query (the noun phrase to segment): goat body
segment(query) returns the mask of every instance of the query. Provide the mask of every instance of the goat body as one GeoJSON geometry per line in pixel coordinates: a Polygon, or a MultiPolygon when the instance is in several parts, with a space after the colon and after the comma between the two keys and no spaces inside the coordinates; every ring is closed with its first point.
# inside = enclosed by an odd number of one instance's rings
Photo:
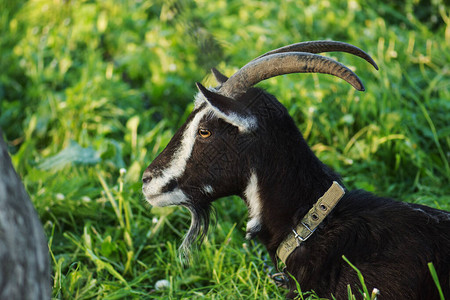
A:
{"type": "MultiPolygon", "coordinates": [[[[229,79],[216,70],[212,70],[220,86],[208,89],[198,84],[200,92],[197,96],[194,110],[163,151],[143,173],[143,193],[150,204],[158,206],[183,205],[191,211],[192,223],[180,249],[188,252],[190,244],[198,238],[203,238],[208,228],[210,204],[217,198],[238,194],[248,205],[247,239],[256,237],[265,245],[275,265],[277,248],[308,211],[336,180],[343,186],[339,176],[317,158],[311,150],[286,110],[275,97],[261,89],[250,87],[261,80],[286,73],[299,72],[311,72],[330,73],[346,80],[360,90],[364,89],[357,76],[347,69],[333,73],[340,65],[324,69],[319,67],[331,61],[320,56],[289,51],[321,52],[323,41],[318,50],[302,43],[274,50],[249,63],[229,79]],[[283,63],[290,65],[284,70],[283,63]]],[[[323,297],[347,297],[347,283],[357,289],[359,281],[355,271],[341,258],[343,254],[363,273],[367,287],[380,289],[382,299],[438,299],[439,295],[426,263],[433,262],[445,296],[450,298],[450,214],[436,209],[374,196],[364,191],[347,191],[344,196],[312,236],[293,251],[286,261],[286,269],[300,284],[303,290],[313,290],[323,297]]],[[[355,54],[362,57],[376,66],[368,55],[348,46],[331,42],[331,48],[355,54]]],[[[294,280],[290,278],[290,291],[287,296],[296,296],[294,280]]]]}
{"type": "MultiPolygon", "coordinates": [[[[319,295],[328,296],[332,294],[341,299],[347,292],[347,284],[357,291],[360,287],[356,272],[345,262],[339,258],[344,255],[361,271],[369,291],[377,287],[381,292],[380,299],[439,299],[438,291],[428,269],[427,263],[432,262],[436,268],[440,282],[446,296],[450,295],[449,277],[450,273],[450,219],[447,213],[421,205],[397,202],[390,199],[377,197],[364,191],[353,191],[347,193],[320,229],[308,241],[304,243],[288,258],[287,269],[301,284],[303,290],[314,289],[319,295]]],[[[290,296],[296,295],[291,292],[290,296]]]]}

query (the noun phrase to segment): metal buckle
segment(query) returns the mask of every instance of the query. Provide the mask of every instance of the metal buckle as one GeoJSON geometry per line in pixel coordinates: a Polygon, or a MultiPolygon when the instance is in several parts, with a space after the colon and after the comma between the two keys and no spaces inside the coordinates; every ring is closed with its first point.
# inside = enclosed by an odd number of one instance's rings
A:
{"type": "Polygon", "coordinates": [[[313,230],[310,229],[308,225],[307,225],[303,222],[300,223],[309,231],[309,233],[306,237],[302,237],[297,233],[295,229],[292,229],[293,233],[294,233],[294,237],[300,241],[300,242],[304,242],[305,241],[314,233],[315,229],[313,230]]]}

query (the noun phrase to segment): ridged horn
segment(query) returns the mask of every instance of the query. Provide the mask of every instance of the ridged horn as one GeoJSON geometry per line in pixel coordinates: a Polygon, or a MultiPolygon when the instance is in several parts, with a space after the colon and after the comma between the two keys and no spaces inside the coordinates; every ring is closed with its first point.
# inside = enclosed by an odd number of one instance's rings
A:
{"type": "Polygon", "coordinates": [[[344,52],[352,54],[360,57],[364,59],[372,65],[378,71],[378,66],[372,58],[366,52],[355,46],[347,43],[336,41],[328,41],[324,40],[322,41],[310,41],[293,44],[282,47],[268,52],[256,58],[256,59],[273,54],[279,53],[290,52],[304,52],[318,54],[316,53],[333,52],[344,52]]]}
{"type": "Polygon", "coordinates": [[[360,91],[364,91],[364,86],[356,74],[342,64],[330,58],[315,54],[299,52],[284,52],[267,55],[251,61],[239,70],[226,81],[220,88],[219,93],[225,96],[235,99],[246,92],[252,86],[263,80],[281,75],[293,73],[320,73],[334,75],[350,83],[354,88],[360,91]]]}

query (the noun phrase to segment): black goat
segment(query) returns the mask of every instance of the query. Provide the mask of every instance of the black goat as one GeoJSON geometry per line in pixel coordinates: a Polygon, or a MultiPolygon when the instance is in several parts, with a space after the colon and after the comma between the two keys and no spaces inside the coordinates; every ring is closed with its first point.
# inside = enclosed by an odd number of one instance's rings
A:
{"type": "MultiPolygon", "coordinates": [[[[308,146],[286,109],[270,94],[252,86],[262,80],[283,74],[312,72],[332,74],[345,80],[359,90],[364,90],[362,83],[354,73],[336,61],[313,53],[343,51],[362,57],[377,68],[371,57],[358,48],[344,43],[327,41],[294,44],[269,52],[252,61],[229,78],[213,70],[214,75],[221,85],[208,89],[197,83],[200,92],[197,96],[194,110],[163,151],[143,173],[143,192],[148,202],[154,206],[183,205],[191,211],[193,221],[180,249],[187,252],[191,243],[205,235],[208,227],[210,205],[215,199],[230,195],[238,195],[248,204],[249,220],[247,224],[247,238],[257,237],[266,247],[274,263],[277,264],[277,255],[285,262],[287,271],[294,276],[304,290],[315,290],[319,296],[343,298],[347,296],[347,283],[354,288],[360,284],[356,272],[341,258],[344,254],[364,275],[367,287],[380,289],[382,299],[436,299],[440,296],[427,267],[428,261],[434,264],[445,296],[450,298],[450,213],[419,205],[399,202],[390,199],[377,197],[365,191],[345,191],[339,176],[317,158],[308,146]]],[[[295,282],[291,279],[289,297],[295,297],[295,282]]]]}

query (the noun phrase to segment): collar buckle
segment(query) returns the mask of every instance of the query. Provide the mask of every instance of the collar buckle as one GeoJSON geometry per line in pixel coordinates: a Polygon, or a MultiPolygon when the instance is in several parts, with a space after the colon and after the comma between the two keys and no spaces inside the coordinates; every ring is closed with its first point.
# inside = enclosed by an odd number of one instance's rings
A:
{"type": "Polygon", "coordinates": [[[292,229],[292,232],[294,233],[294,237],[298,240],[297,242],[299,246],[301,244],[299,243],[306,241],[315,231],[317,227],[313,229],[309,229],[311,228],[306,224],[303,222],[301,222],[301,225],[303,225],[303,227],[307,229],[308,233],[307,235],[303,237],[297,233],[298,232],[294,229],[292,229]]]}

